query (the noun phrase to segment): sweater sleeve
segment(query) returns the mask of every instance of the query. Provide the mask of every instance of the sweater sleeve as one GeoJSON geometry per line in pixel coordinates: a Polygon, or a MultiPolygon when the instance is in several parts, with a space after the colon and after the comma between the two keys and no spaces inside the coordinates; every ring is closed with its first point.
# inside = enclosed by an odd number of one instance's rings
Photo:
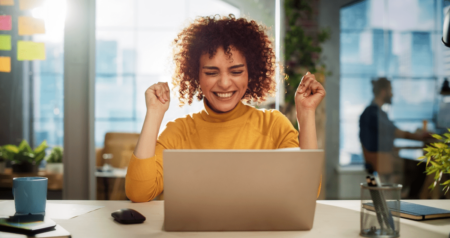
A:
{"type": "Polygon", "coordinates": [[[164,146],[158,142],[155,149],[155,156],[145,159],[139,159],[133,154],[129,163],[126,178],[125,185],[126,195],[131,201],[136,202],[145,202],[153,200],[156,196],[160,195],[164,188],[163,181],[163,162],[162,157],[164,146]]]}
{"type": "Polygon", "coordinates": [[[298,135],[298,131],[294,128],[292,124],[285,115],[278,111],[274,111],[276,117],[275,122],[272,127],[272,137],[274,141],[276,144],[276,148],[280,149],[283,148],[288,148],[299,147],[298,135]]]}
{"type": "Polygon", "coordinates": [[[166,149],[180,149],[181,143],[186,137],[186,129],[183,120],[178,119],[167,123],[166,127],[159,137],[155,149],[155,156],[144,159],[139,159],[133,154],[129,163],[126,177],[125,186],[126,195],[132,202],[147,202],[152,200],[157,196],[161,194],[164,189],[163,176],[163,151],[166,149]]]}

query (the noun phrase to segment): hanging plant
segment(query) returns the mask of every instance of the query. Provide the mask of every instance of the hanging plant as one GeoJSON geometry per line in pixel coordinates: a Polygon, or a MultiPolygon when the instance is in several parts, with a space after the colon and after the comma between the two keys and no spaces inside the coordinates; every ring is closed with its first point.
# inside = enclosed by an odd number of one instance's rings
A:
{"type": "MultiPolygon", "coordinates": [[[[320,58],[320,54],[322,50],[321,44],[331,37],[328,29],[320,29],[316,31],[306,32],[301,22],[311,21],[313,16],[313,10],[312,5],[313,1],[301,0],[286,0],[284,4],[285,9],[286,23],[285,48],[285,66],[286,79],[284,83],[285,89],[285,105],[282,111],[287,114],[295,107],[295,93],[300,82],[304,74],[308,71],[313,74],[316,74],[316,78],[319,82],[324,83],[324,76],[331,73],[326,71],[325,65],[320,58]]],[[[297,127],[295,118],[293,124],[297,127]]]]}

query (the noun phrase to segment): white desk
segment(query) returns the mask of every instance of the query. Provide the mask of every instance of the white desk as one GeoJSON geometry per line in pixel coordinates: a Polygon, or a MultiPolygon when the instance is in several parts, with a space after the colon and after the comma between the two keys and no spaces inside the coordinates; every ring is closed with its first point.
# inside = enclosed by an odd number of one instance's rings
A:
{"type": "MultiPolygon", "coordinates": [[[[110,238],[117,237],[194,237],[273,237],[281,238],[286,237],[296,237],[309,238],[307,237],[343,238],[359,237],[360,216],[359,211],[360,201],[329,201],[325,200],[317,202],[314,226],[311,231],[254,232],[165,232],[163,229],[163,217],[164,219],[163,201],[154,201],[146,203],[133,203],[126,201],[56,201],[52,200],[51,203],[65,203],[93,205],[100,205],[105,207],[69,220],[54,220],[60,225],[71,233],[73,238],[84,237],[106,237],[110,238]],[[112,212],[122,208],[132,208],[140,212],[147,218],[143,224],[123,225],[115,222],[111,216],[112,212]]],[[[448,238],[450,230],[450,219],[444,219],[418,222],[416,221],[401,219],[400,236],[406,238],[412,238],[417,237],[424,238],[443,237],[448,238]]],[[[450,200],[411,200],[410,202],[442,208],[450,210],[450,200]]]]}

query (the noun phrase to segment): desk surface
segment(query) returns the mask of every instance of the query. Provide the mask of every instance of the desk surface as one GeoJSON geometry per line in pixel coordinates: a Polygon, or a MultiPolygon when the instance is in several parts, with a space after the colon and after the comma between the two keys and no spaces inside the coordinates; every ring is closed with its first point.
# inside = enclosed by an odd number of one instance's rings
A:
{"type": "MultiPolygon", "coordinates": [[[[359,215],[360,200],[355,200],[351,201],[345,200],[337,201],[323,200],[317,202],[314,226],[312,230],[308,231],[257,232],[165,232],[163,229],[163,217],[164,219],[163,201],[154,201],[146,203],[132,203],[128,201],[58,201],[52,200],[51,203],[64,203],[94,205],[100,205],[105,207],[98,210],[67,220],[54,220],[60,225],[70,232],[74,238],[81,237],[184,237],[282,237],[300,237],[304,238],[311,237],[333,237],[337,238],[342,237],[348,238],[355,237],[359,237],[360,213],[359,215]],[[132,208],[143,214],[147,219],[143,224],[123,225],[115,222],[111,216],[112,212],[122,208],[132,208]]],[[[444,237],[448,238],[450,230],[450,219],[445,219],[426,221],[416,221],[401,219],[400,236],[410,238],[419,237],[421,238],[444,237]]],[[[408,200],[410,202],[442,208],[450,210],[450,200],[408,200]]]]}

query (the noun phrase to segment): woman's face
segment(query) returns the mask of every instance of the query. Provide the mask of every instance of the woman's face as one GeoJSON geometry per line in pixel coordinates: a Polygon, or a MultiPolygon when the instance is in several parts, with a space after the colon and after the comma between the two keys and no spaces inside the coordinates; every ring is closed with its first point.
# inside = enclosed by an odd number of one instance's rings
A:
{"type": "Polygon", "coordinates": [[[238,51],[232,47],[231,50],[232,55],[230,59],[225,53],[223,47],[219,47],[215,55],[211,59],[208,54],[203,54],[200,58],[200,62],[199,77],[201,90],[209,103],[209,105],[214,111],[221,112],[228,112],[235,108],[246,92],[248,85],[248,72],[245,57],[238,51]]]}

